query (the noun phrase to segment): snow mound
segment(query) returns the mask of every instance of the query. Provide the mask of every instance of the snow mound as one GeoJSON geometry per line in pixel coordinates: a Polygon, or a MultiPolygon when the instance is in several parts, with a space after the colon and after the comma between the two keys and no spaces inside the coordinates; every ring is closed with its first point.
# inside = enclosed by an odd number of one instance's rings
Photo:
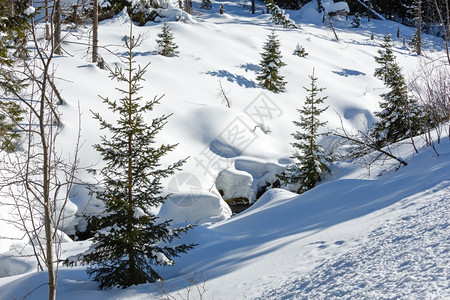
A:
{"type": "Polygon", "coordinates": [[[216,180],[216,188],[223,193],[222,197],[226,200],[240,198],[245,198],[251,200],[254,198],[254,191],[252,187],[253,177],[248,173],[244,171],[236,170],[233,165],[229,167],[231,168],[226,169],[220,173],[216,180]]]}
{"type": "Polygon", "coordinates": [[[347,1],[346,3],[345,1],[335,2],[328,1],[324,3],[325,10],[328,12],[329,12],[345,11],[349,13],[350,11],[347,1]]]}
{"type": "Polygon", "coordinates": [[[29,264],[13,257],[10,257],[0,256],[0,278],[22,274],[28,271],[32,268],[29,264]]]}
{"type": "Polygon", "coordinates": [[[156,13],[160,16],[155,18],[155,22],[163,22],[178,21],[191,24],[196,22],[196,21],[193,16],[184,11],[179,9],[173,8],[166,8],[164,9],[156,9],[156,13]]]}
{"type": "Polygon", "coordinates": [[[162,206],[158,215],[161,219],[171,219],[175,224],[184,223],[189,223],[201,225],[207,225],[224,220],[230,217],[232,213],[231,210],[227,204],[221,197],[199,189],[200,190],[193,190],[190,192],[182,192],[172,195],[162,206]]]}
{"type": "Polygon", "coordinates": [[[240,158],[235,160],[236,169],[239,170],[245,171],[251,174],[255,178],[261,178],[269,173],[281,173],[286,167],[280,164],[272,162],[268,162],[264,160],[260,160],[256,158],[240,158]]]}

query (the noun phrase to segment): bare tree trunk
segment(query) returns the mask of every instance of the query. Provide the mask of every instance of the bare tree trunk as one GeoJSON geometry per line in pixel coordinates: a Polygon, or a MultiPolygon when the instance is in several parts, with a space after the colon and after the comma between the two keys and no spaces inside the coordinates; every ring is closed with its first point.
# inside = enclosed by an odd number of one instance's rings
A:
{"type": "Polygon", "coordinates": [[[98,62],[98,0],[94,0],[93,3],[93,9],[94,7],[93,14],[93,45],[92,58],[92,62],[94,63],[98,62]]]}
{"type": "Polygon", "coordinates": [[[333,24],[331,16],[325,11],[324,13],[328,16],[328,19],[330,23],[330,26],[334,34],[336,41],[340,41],[339,40],[338,36],[335,30],[335,28],[333,24]]]}
{"type": "Polygon", "coordinates": [[[53,31],[54,39],[54,50],[55,54],[61,55],[62,54],[61,41],[61,0],[55,0],[54,5],[55,5],[54,10],[54,14],[53,18],[54,24],[54,33],[53,31]]]}
{"type": "Polygon", "coordinates": [[[51,36],[50,24],[49,15],[49,9],[48,0],[45,0],[44,4],[45,14],[45,36],[46,40],[50,40],[51,36]]]}
{"type": "Polygon", "coordinates": [[[444,20],[444,16],[442,14],[437,0],[434,0],[435,8],[439,18],[439,20],[442,25],[443,32],[444,34],[444,38],[446,46],[446,51],[447,59],[450,66],[450,48],[449,50],[450,44],[450,9],[449,2],[444,0],[445,4],[445,16],[446,20],[444,20]]]}
{"type": "Polygon", "coordinates": [[[421,35],[422,19],[422,0],[418,0],[417,3],[418,7],[417,8],[417,29],[415,38],[416,38],[415,50],[417,55],[422,55],[422,39],[421,35]]]}
{"type": "MultiPolygon", "coordinates": [[[[43,175],[43,190],[44,212],[44,222],[46,245],[45,263],[48,271],[49,287],[49,300],[56,300],[56,283],[53,254],[53,244],[54,242],[52,224],[52,208],[50,196],[50,165],[49,158],[50,155],[47,142],[47,138],[45,114],[46,104],[45,93],[42,92],[40,102],[40,113],[38,118],[39,122],[39,132],[43,155],[42,167],[43,175]]],[[[45,76],[43,80],[43,85],[42,87],[45,92],[46,86],[47,76],[45,76]]],[[[48,74],[48,65],[45,65],[43,73],[48,74]]]]}

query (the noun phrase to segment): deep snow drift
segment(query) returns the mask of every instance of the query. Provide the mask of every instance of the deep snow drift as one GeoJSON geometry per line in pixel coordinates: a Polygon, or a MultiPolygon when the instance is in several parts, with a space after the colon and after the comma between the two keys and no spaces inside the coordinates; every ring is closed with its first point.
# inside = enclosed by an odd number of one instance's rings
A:
{"type": "MultiPolygon", "coordinates": [[[[232,218],[224,199],[245,197],[254,202],[258,189],[275,180],[274,174],[280,172],[290,161],[293,123],[299,117],[296,109],[302,106],[313,67],[330,105],[323,117],[330,129],[340,126],[340,117],[347,128],[363,128],[372,124],[384,85],[372,75],[376,66],[374,59],[384,34],[390,33],[394,36],[399,25],[402,37],[410,38],[415,30],[389,21],[363,21],[360,29],[351,28],[351,21],[336,19],[335,24],[340,41],[335,41],[333,34],[316,10],[314,1],[299,11],[290,12],[290,17],[300,25],[299,29],[277,29],[286,66],[280,70],[288,83],[286,93],[275,94],[262,90],[256,80],[262,46],[273,27],[260,2],[255,16],[240,1],[214,2],[212,11],[199,10],[199,2],[194,2],[194,16],[184,22],[169,22],[180,51],[179,57],[156,56],[156,35],[161,31],[161,23],[149,23],[143,27],[134,27],[135,34],[145,34],[146,38],[140,48],[136,61],[143,65],[151,61],[142,95],[148,98],[165,94],[162,102],[148,118],[173,113],[158,142],[180,143],[167,162],[190,156],[182,173],[168,179],[164,186],[175,196],[158,211],[160,217],[173,219],[177,223],[191,222],[200,224],[183,240],[200,244],[197,248],[176,260],[174,267],[157,268],[167,282],[143,285],[122,290],[99,291],[96,283],[89,280],[83,266],[60,269],[57,295],[59,299],[160,299],[164,293],[186,296],[190,278],[195,276],[195,281],[206,289],[204,299],[379,298],[446,298],[450,297],[449,276],[449,236],[450,144],[446,136],[437,149],[439,156],[428,148],[422,148],[416,156],[409,146],[400,147],[397,154],[410,164],[396,172],[392,168],[396,163],[375,166],[370,170],[353,162],[337,162],[332,167],[333,174],[316,188],[300,196],[278,189],[268,191],[249,210],[232,218]],[[218,94],[220,83],[232,103],[232,108],[227,108],[218,94]],[[299,43],[309,54],[305,59],[292,55],[299,43]],[[225,15],[217,14],[221,2],[225,5],[225,15]],[[375,40],[369,38],[373,31],[375,40]]],[[[78,104],[81,111],[81,139],[85,142],[80,154],[82,166],[101,165],[100,158],[91,145],[99,142],[100,130],[90,111],[100,112],[107,118],[111,116],[97,95],[114,98],[117,94],[106,72],[89,63],[89,52],[79,44],[67,43],[63,47],[70,55],[55,58],[57,84],[66,103],[60,107],[63,116],[64,128],[60,137],[61,152],[66,154],[78,130],[78,104]]],[[[28,242],[2,239],[0,243],[0,299],[20,298],[46,281],[46,273],[37,273],[33,258],[9,257],[28,242]]],[[[122,13],[114,19],[105,21],[100,25],[100,43],[108,47],[100,53],[109,65],[121,64],[114,54],[122,52],[122,37],[129,33],[130,19],[122,13]]],[[[419,58],[402,45],[401,39],[395,39],[395,54],[408,79],[422,61],[428,62],[442,55],[442,41],[425,35],[425,57],[419,58]]],[[[85,189],[79,187],[72,193],[71,208],[78,212],[95,208],[95,202],[85,189]]],[[[89,246],[89,241],[77,242],[63,242],[63,256],[76,254],[89,246]]],[[[68,33],[67,41],[88,41],[90,27],[81,27],[68,33]]],[[[0,236],[21,237],[21,232],[2,222],[0,226],[0,236]]],[[[42,285],[26,299],[44,299],[47,287],[42,285]]],[[[67,231],[83,228],[82,218],[74,218],[67,231]]],[[[91,176],[82,172],[80,177],[91,183],[91,176]]],[[[1,218],[8,216],[8,210],[0,208],[1,218]]],[[[194,289],[189,297],[199,298],[194,289]]]]}

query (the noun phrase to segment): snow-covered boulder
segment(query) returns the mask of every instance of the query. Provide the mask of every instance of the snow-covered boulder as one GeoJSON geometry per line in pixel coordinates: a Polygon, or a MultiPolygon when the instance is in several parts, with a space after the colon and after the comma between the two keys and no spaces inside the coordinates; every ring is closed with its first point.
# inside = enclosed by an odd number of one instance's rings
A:
{"type": "Polygon", "coordinates": [[[337,12],[339,11],[343,11],[349,13],[350,13],[350,10],[347,2],[343,1],[337,2],[335,3],[331,1],[328,1],[323,4],[325,8],[325,10],[329,13],[337,12]]]}
{"type": "Polygon", "coordinates": [[[188,223],[200,225],[207,225],[221,221],[231,217],[232,213],[227,203],[219,196],[203,190],[193,190],[190,192],[183,192],[172,194],[170,198],[165,201],[157,216],[163,220],[172,220],[174,224],[184,223],[188,223]]]}
{"type": "Polygon", "coordinates": [[[252,187],[253,177],[248,173],[244,171],[236,170],[233,165],[229,168],[222,171],[219,175],[216,180],[216,188],[223,193],[222,194],[223,199],[227,200],[240,198],[244,198],[252,201],[254,197],[254,191],[252,187]]]}

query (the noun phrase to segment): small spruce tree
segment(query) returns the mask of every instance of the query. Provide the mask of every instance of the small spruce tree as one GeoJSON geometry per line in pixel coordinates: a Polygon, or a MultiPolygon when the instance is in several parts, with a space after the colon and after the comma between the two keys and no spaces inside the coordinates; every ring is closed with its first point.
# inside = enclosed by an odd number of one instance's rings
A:
{"type": "Polygon", "coordinates": [[[390,35],[388,34],[383,37],[385,38],[384,39],[383,44],[379,45],[382,47],[377,51],[380,57],[375,57],[375,61],[380,65],[380,67],[375,69],[375,71],[374,76],[386,82],[387,78],[387,73],[389,72],[390,66],[394,63],[395,59],[395,57],[393,53],[393,41],[390,35]]]}
{"type": "Polygon", "coordinates": [[[413,8],[415,11],[416,16],[415,19],[417,24],[416,31],[412,39],[409,44],[409,46],[413,48],[417,55],[422,55],[422,33],[421,35],[422,27],[422,13],[423,15],[422,6],[422,0],[415,0],[413,4],[413,8]]]}
{"type": "Polygon", "coordinates": [[[422,55],[422,44],[421,29],[417,29],[411,41],[410,41],[408,45],[412,48],[417,55],[422,55]]]}
{"type": "Polygon", "coordinates": [[[142,87],[138,82],[142,81],[148,65],[143,68],[134,66],[135,49],[139,42],[140,38],[135,39],[130,29],[130,37],[124,37],[127,53],[123,60],[127,67],[123,70],[117,67],[111,71],[111,77],[127,87],[117,89],[124,96],[118,100],[102,99],[112,111],[118,115],[118,122],[110,123],[98,113],[94,113],[95,119],[99,120],[102,129],[106,129],[112,134],[112,138],[102,137],[101,143],[94,146],[101,155],[106,165],[99,171],[104,179],[104,190],[94,190],[95,196],[105,204],[104,214],[87,217],[94,234],[92,246],[81,258],[84,263],[91,264],[87,273],[100,283],[100,288],[105,289],[115,286],[125,287],[160,280],[160,275],[154,270],[153,265],[173,265],[172,258],[193,248],[193,244],[170,245],[169,243],[193,226],[171,229],[169,220],[158,223],[157,217],[149,210],[163,203],[169,197],[162,195],[161,179],[166,178],[181,168],[186,160],[181,160],[166,167],[161,166],[160,159],[177,145],[165,145],[155,146],[155,136],[161,131],[169,116],[165,115],[154,119],[150,124],[145,123],[146,113],[153,110],[154,105],[162,98],[156,98],[141,105],[142,97],[138,95],[142,87]]]}
{"type": "Polygon", "coordinates": [[[261,53],[261,57],[260,66],[261,69],[260,74],[256,78],[264,88],[265,88],[276,93],[284,91],[286,83],[283,76],[279,74],[279,69],[286,65],[281,59],[282,57],[280,50],[280,43],[278,38],[273,29],[270,35],[268,35],[268,39],[266,43],[263,48],[266,52],[261,53]]]}
{"type": "Polygon", "coordinates": [[[292,122],[301,129],[293,134],[295,141],[292,145],[298,152],[290,157],[295,160],[295,163],[287,167],[286,171],[276,176],[286,184],[291,184],[300,185],[296,193],[302,193],[313,188],[317,182],[320,182],[324,173],[332,173],[326,163],[331,162],[331,157],[325,153],[325,150],[317,143],[317,139],[328,134],[326,133],[319,133],[319,128],[325,126],[327,122],[320,122],[320,115],[329,107],[321,108],[320,107],[328,97],[318,97],[319,93],[323,92],[324,88],[319,88],[317,85],[318,78],[314,76],[314,71],[309,77],[311,80],[310,88],[303,87],[308,93],[305,103],[302,109],[298,110],[300,114],[300,121],[292,122]]]}
{"type": "Polygon", "coordinates": [[[212,4],[210,0],[202,0],[200,7],[200,8],[205,9],[212,9],[212,4]]]}
{"type": "Polygon", "coordinates": [[[353,17],[353,19],[351,23],[353,28],[360,28],[361,24],[361,18],[359,13],[357,12],[356,12],[353,17]]]}
{"type": "Polygon", "coordinates": [[[303,58],[309,55],[309,53],[307,53],[304,47],[303,47],[299,44],[297,44],[296,49],[295,49],[293,54],[303,58]]]}
{"type": "Polygon", "coordinates": [[[417,100],[409,96],[406,82],[402,73],[401,68],[396,61],[392,51],[391,37],[385,36],[385,42],[382,46],[383,50],[377,52],[382,55],[374,59],[382,66],[376,69],[374,75],[380,79],[384,80],[385,85],[390,91],[381,95],[383,100],[380,104],[381,111],[374,113],[379,119],[370,134],[379,146],[383,146],[418,134],[424,129],[424,123],[426,118],[417,100]]]}
{"type": "Polygon", "coordinates": [[[158,43],[158,51],[157,49],[158,54],[165,56],[172,57],[170,56],[175,56],[180,52],[178,51],[177,50],[178,46],[174,43],[174,37],[167,23],[164,23],[162,27],[162,31],[158,34],[158,38],[160,38],[155,41],[158,43]]]}

